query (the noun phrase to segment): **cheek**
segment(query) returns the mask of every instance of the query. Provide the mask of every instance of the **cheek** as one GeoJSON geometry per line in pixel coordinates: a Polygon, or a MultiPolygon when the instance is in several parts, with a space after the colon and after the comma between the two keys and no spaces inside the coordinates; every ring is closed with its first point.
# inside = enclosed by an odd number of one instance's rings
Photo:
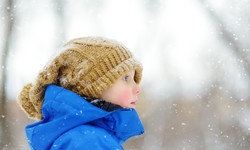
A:
{"type": "Polygon", "coordinates": [[[131,98],[132,98],[131,95],[130,91],[128,90],[123,90],[118,96],[119,101],[123,103],[130,102],[131,98]]]}

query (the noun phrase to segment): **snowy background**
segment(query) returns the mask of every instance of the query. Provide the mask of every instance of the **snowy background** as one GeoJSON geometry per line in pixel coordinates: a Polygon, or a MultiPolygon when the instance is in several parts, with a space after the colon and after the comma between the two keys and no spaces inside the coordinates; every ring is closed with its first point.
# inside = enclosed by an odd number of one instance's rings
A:
{"type": "Polygon", "coordinates": [[[0,82],[1,86],[0,109],[0,149],[29,149],[25,136],[24,127],[33,122],[25,116],[16,103],[16,97],[24,85],[34,81],[39,72],[44,66],[57,52],[62,44],[73,38],[87,36],[103,36],[120,41],[129,48],[142,63],[144,67],[143,78],[141,86],[143,90],[141,94],[137,110],[143,122],[146,132],[143,136],[132,138],[124,144],[124,149],[135,150],[164,150],[250,150],[250,57],[250,0],[244,0],[152,0],[43,0],[0,0],[0,7],[0,82]]]}

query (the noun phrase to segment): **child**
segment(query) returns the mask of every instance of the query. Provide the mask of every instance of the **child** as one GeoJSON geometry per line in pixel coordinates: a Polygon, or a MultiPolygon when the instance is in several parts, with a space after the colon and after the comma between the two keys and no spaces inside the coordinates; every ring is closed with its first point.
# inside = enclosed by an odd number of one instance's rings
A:
{"type": "Polygon", "coordinates": [[[26,126],[26,132],[29,144],[32,150],[65,150],[85,150],[92,149],[97,150],[101,149],[114,150],[123,149],[121,145],[130,137],[143,134],[144,130],[138,115],[134,109],[138,100],[137,95],[140,91],[139,84],[142,74],[142,67],[133,57],[130,51],[120,44],[112,40],[100,37],[87,37],[70,40],[64,47],[66,49],[58,55],[39,75],[35,83],[26,85],[23,89],[18,97],[18,101],[21,107],[30,118],[36,119],[42,121],[26,126]]]}

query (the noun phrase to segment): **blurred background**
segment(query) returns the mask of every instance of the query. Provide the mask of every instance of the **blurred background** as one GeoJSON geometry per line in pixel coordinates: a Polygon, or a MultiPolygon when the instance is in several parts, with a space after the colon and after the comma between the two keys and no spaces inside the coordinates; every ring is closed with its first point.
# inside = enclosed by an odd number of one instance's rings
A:
{"type": "Polygon", "coordinates": [[[63,44],[73,38],[87,36],[103,36],[120,41],[130,49],[138,60],[142,62],[144,69],[141,87],[140,102],[136,108],[144,125],[146,131],[144,135],[129,139],[123,146],[128,150],[244,150],[250,150],[250,69],[250,0],[244,0],[163,0],[66,0],[0,0],[0,92],[0,149],[7,150],[29,150],[24,129],[26,125],[35,122],[28,118],[17,105],[16,98],[23,86],[30,82],[34,82],[36,77],[46,64],[60,49],[63,44]]]}

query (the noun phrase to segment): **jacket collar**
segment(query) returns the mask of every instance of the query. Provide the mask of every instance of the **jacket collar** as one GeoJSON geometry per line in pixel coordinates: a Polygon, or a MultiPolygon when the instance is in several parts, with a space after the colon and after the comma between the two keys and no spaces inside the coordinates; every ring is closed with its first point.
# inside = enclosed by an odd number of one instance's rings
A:
{"type": "Polygon", "coordinates": [[[109,102],[105,102],[104,100],[92,98],[87,97],[83,96],[85,97],[81,97],[93,105],[101,109],[109,112],[114,111],[120,109],[122,109],[122,107],[118,105],[113,104],[109,102]]]}

